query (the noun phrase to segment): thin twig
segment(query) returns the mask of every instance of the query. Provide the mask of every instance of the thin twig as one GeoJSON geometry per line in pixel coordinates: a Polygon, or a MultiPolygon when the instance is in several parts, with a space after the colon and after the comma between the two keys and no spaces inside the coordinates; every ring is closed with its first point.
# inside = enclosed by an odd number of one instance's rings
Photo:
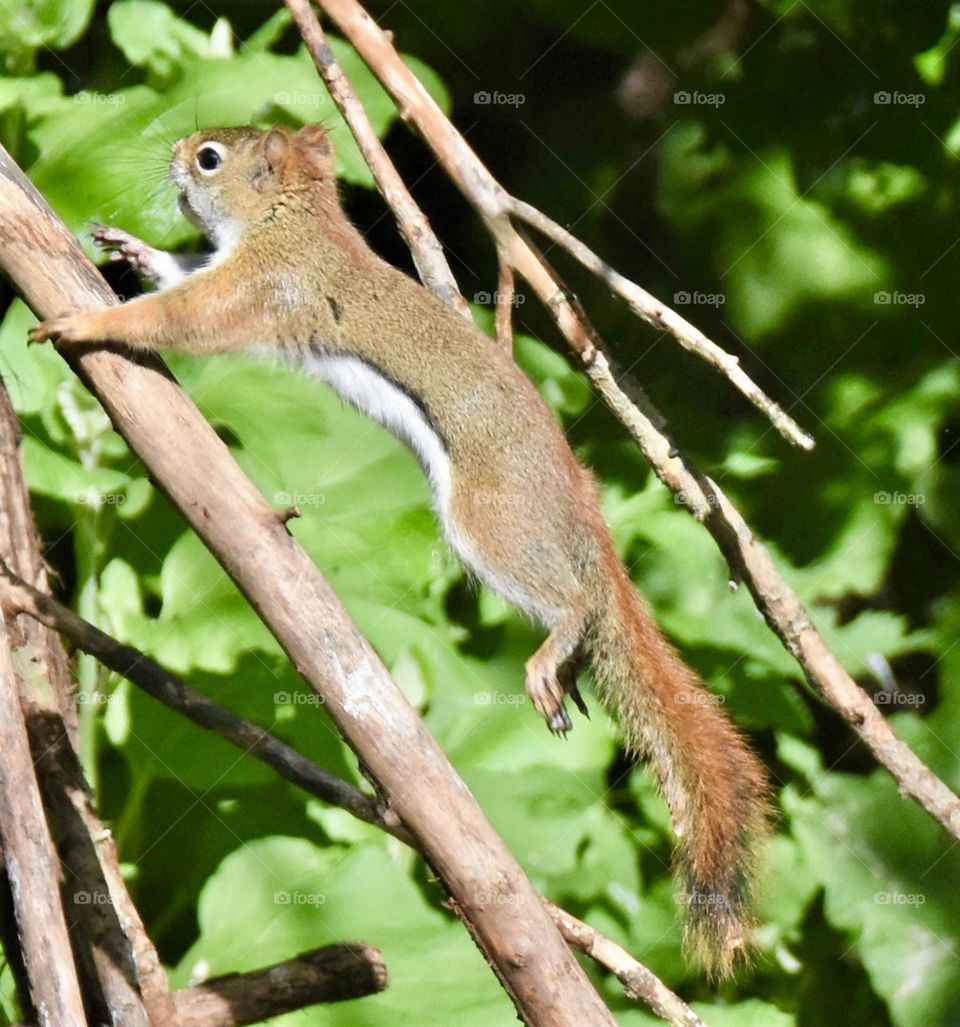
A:
{"type": "MultiPolygon", "coordinates": [[[[510,221],[514,202],[399,57],[391,41],[356,0],[321,0],[321,5],[392,96],[407,119],[415,125],[447,173],[484,220],[496,243],[544,304],[570,346],[578,354],[591,381],[640,446],[658,476],[710,531],[726,557],[734,577],[744,580],[768,624],[788,650],[797,657],[812,688],[852,726],[878,760],[897,781],[902,793],[911,796],[955,837],[960,838],[960,800],[895,734],[865,694],[830,652],[801,602],[777,571],[768,552],[753,535],[714,482],[706,482],[681,456],[676,446],[659,427],[664,419],[644,397],[629,396],[614,377],[597,335],[573,297],[565,289],[553,270],[516,231],[510,221]]],[[[304,0],[286,0],[301,31],[316,17],[304,0]]]]}
{"type": "Polygon", "coordinates": [[[658,1015],[675,1027],[707,1027],[687,1004],[663,984],[661,980],[623,948],[587,924],[545,899],[546,907],[569,943],[614,973],[621,982],[628,997],[642,1000],[658,1015]]]}
{"type": "Polygon", "coordinates": [[[0,607],[10,612],[27,614],[68,639],[76,646],[174,711],[186,717],[203,729],[211,731],[273,768],[283,777],[322,800],[345,810],[361,820],[379,827],[408,844],[415,844],[410,835],[399,822],[394,812],[341,778],[327,772],[264,729],[222,707],[191,687],[136,648],[119,642],[60,603],[21,580],[0,560],[0,607]]]}
{"type": "Polygon", "coordinates": [[[495,298],[495,323],[497,343],[507,352],[511,351],[513,343],[513,335],[512,318],[515,295],[515,281],[512,265],[498,252],[498,279],[497,292],[495,298]]]}
{"type": "Polygon", "coordinates": [[[315,19],[308,29],[310,35],[309,44],[318,68],[332,98],[346,120],[381,193],[393,213],[400,231],[409,248],[419,275],[425,286],[469,320],[471,316],[469,307],[461,294],[438,239],[386,152],[352,86],[339,65],[319,22],[315,19]]]}
{"type": "Polygon", "coordinates": [[[725,351],[675,311],[662,303],[637,284],[620,274],[567,230],[531,205],[510,196],[509,205],[511,212],[547,236],[567,251],[599,278],[614,292],[622,297],[639,318],[656,329],[670,333],[686,350],[696,354],[722,372],[755,407],[763,412],[783,437],[803,449],[810,450],[815,444],[812,436],[801,429],[782,407],[764,393],[743,370],[737,357],[725,351]]]}

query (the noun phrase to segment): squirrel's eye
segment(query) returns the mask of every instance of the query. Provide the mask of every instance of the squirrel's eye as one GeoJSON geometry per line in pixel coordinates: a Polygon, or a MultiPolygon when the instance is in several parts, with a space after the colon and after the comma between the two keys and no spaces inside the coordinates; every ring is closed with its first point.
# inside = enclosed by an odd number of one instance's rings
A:
{"type": "Polygon", "coordinates": [[[196,165],[201,172],[209,174],[217,170],[223,162],[223,153],[221,148],[214,144],[206,144],[197,151],[196,158],[196,165]]]}

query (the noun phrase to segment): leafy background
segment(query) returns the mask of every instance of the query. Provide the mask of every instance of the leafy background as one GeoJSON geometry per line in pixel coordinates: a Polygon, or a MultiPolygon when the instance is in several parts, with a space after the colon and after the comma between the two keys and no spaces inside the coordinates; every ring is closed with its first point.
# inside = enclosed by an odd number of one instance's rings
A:
{"type": "MultiPolygon", "coordinates": [[[[621,270],[681,309],[729,350],[818,437],[813,455],[791,451],[723,381],[645,326],[559,254],[551,252],[620,358],[666,412],[681,446],[737,500],[841,658],[919,754],[955,788],[960,782],[960,690],[957,487],[960,374],[956,312],[959,4],[852,0],[770,0],[674,5],[665,0],[456,4],[373,4],[422,79],[509,188],[569,225],[621,270]],[[736,26],[727,47],[702,45],[718,25],[736,26]]],[[[765,854],[756,964],[716,991],[684,965],[669,869],[670,823],[645,770],[630,770],[596,704],[563,745],[550,737],[522,697],[522,665],[540,636],[496,597],[470,587],[439,541],[417,465],[405,450],[315,384],[247,359],[170,360],[173,370],[270,501],[306,510],[294,527],[540,889],[617,940],[688,997],[710,1024],[833,1023],[923,1025],[960,1023],[957,903],[960,857],[940,828],[897,792],[848,729],[816,703],[742,591],[731,592],[716,547],[655,481],[622,432],[559,353],[562,347],[531,299],[517,307],[520,359],[603,482],[605,511],[636,581],[670,634],[744,727],[772,770],[779,819],[765,854]]],[[[75,661],[88,772],[119,843],[130,884],[177,986],[195,974],[249,969],[343,937],[382,947],[392,982],[383,996],[284,1017],[282,1024],[512,1024],[512,1010],[421,864],[390,839],[308,799],[220,741],[204,736],[81,657],[75,661]]],[[[152,0],[36,0],[0,8],[0,138],[88,246],[90,221],[117,223],[161,246],[195,246],[164,176],[169,143],[200,125],[324,121],[336,137],[345,202],[376,248],[410,266],[366,171],[282,13],[269,4],[166,6],[152,0]]],[[[355,763],[258,621],[52,350],[23,345],[33,316],[7,293],[0,368],[25,426],[24,459],[49,559],[74,607],[334,770],[356,780],[355,763]]],[[[485,326],[496,271],[491,244],[349,48],[336,46],[346,70],[450,251],[456,274],[485,326]]],[[[589,966],[621,1024],[654,1022],[589,966]]],[[[7,970],[1,976],[3,1014],[17,1019],[7,970]]],[[[137,283],[114,276],[124,295],[137,283]]]]}

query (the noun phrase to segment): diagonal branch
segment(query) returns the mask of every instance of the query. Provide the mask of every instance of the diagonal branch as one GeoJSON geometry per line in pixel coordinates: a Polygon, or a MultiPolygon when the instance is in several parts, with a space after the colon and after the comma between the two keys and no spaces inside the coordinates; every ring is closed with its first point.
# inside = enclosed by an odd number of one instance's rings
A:
{"type": "MultiPolygon", "coordinates": [[[[321,0],[321,5],[391,95],[404,115],[420,132],[446,172],[479,213],[496,242],[499,251],[530,284],[581,361],[586,374],[633,437],[658,476],[710,531],[730,565],[735,580],[743,580],[771,629],[800,664],[813,691],[842,716],[896,780],[902,793],[911,796],[953,836],[960,838],[960,800],[898,736],[828,648],[803,604],[778,572],[771,557],[718,486],[690,466],[661,427],[665,419],[642,394],[630,397],[615,377],[598,336],[553,270],[515,229],[510,220],[517,203],[496,180],[400,58],[391,41],[356,0],[321,0]]],[[[303,34],[317,19],[306,0],[285,0],[303,34]]]]}
{"type": "Polygon", "coordinates": [[[643,288],[619,273],[568,231],[531,205],[510,196],[509,205],[511,213],[532,226],[563,248],[608,286],[614,292],[622,297],[639,318],[656,329],[670,333],[686,350],[696,354],[723,373],[755,407],[765,414],[779,433],[787,440],[804,449],[813,449],[814,439],[799,427],[783,408],[763,392],[743,370],[737,357],[725,351],[675,311],[661,303],[643,288]]]}
{"type": "Polygon", "coordinates": [[[54,599],[19,578],[0,559],[0,608],[14,614],[25,613],[71,641],[74,645],[160,702],[204,729],[215,733],[243,751],[268,764],[289,781],[325,802],[343,809],[359,819],[379,827],[410,845],[416,844],[389,807],[365,794],[343,779],[324,770],[263,728],[219,705],[191,687],[136,648],[119,642],[54,599]]]}
{"type": "Polygon", "coordinates": [[[384,148],[351,84],[344,74],[318,23],[314,22],[308,29],[311,35],[310,46],[329,93],[348,122],[365,161],[373,173],[377,186],[393,213],[399,229],[410,250],[420,278],[428,288],[467,319],[471,318],[470,310],[459,290],[440,243],[384,148]]]}
{"type": "Polygon", "coordinates": [[[545,900],[545,904],[567,941],[616,975],[623,985],[626,995],[631,998],[640,998],[658,1015],[671,1024],[680,1027],[705,1027],[702,1021],[692,1009],[647,968],[619,945],[590,926],[549,901],[545,900]]]}

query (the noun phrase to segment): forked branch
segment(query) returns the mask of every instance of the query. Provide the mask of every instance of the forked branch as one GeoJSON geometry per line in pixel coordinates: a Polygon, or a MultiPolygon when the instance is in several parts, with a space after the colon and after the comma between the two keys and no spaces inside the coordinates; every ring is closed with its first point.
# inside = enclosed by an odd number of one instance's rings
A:
{"type": "MultiPolygon", "coordinates": [[[[612,371],[600,339],[576,301],[551,268],[514,228],[510,216],[519,216],[554,238],[629,300],[644,319],[674,333],[683,344],[698,351],[727,372],[740,389],[748,387],[733,357],[711,344],[683,320],[617,274],[548,219],[516,200],[501,186],[399,56],[390,38],[356,0],[320,0],[320,4],[394,99],[403,117],[417,128],[442,167],[479,214],[496,242],[498,252],[528,283],[544,305],[606,403],[627,428],[656,473],[698,520],[704,522],[727,559],[733,579],[744,581],[769,626],[799,662],[812,689],[849,724],[898,783],[902,793],[911,796],[952,835],[960,839],[960,799],[904,743],[826,645],[803,604],[777,570],[767,549],[760,543],[717,484],[701,474],[685,460],[661,426],[666,420],[635,387],[629,395],[612,371]]],[[[810,440],[781,409],[756,389],[751,398],[762,406],[785,437],[806,448],[810,440]]],[[[316,17],[307,0],[285,0],[305,39],[315,30],[316,17]]]]}

